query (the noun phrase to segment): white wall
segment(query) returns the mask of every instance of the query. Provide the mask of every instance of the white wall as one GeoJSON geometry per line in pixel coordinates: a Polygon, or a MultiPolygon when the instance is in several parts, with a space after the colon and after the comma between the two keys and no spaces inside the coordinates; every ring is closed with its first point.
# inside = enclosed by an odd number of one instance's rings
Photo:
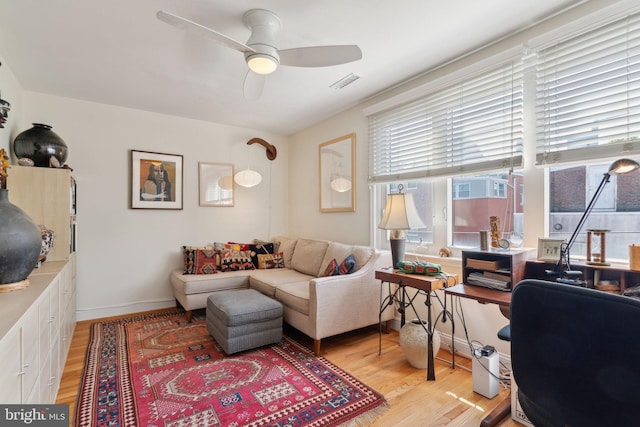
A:
{"type": "Polygon", "coordinates": [[[369,219],[370,206],[367,178],[368,160],[367,122],[362,115],[360,109],[356,108],[342,113],[327,121],[319,123],[290,137],[289,186],[289,235],[294,236],[324,239],[354,244],[369,245],[370,224],[369,219]],[[351,133],[356,133],[355,178],[355,212],[320,212],[319,189],[319,144],[351,133]]]}
{"type": "Polygon", "coordinates": [[[0,129],[0,148],[4,148],[7,153],[11,154],[10,147],[10,143],[13,139],[20,131],[20,120],[22,113],[22,99],[23,89],[19,82],[13,73],[10,67],[0,55],[0,61],[2,64],[0,67],[0,98],[11,103],[11,109],[4,127],[0,129]]]}
{"type": "Polygon", "coordinates": [[[29,92],[25,92],[22,130],[30,128],[32,122],[50,124],[69,146],[68,164],[73,168],[77,183],[78,251],[77,255],[78,319],[93,318],[175,305],[169,279],[170,270],[182,267],[181,245],[202,245],[216,241],[248,241],[254,238],[266,238],[287,232],[287,175],[288,153],[286,137],[248,129],[233,127],[29,92]],[[130,209],[130,149],[184,155],[183,210],[164,210],[130,209]],[[199,207],[198,202],[198,162],[233,163],[237,171],[246,168],[248,151],[251,150],[251,166],[263,175],[263,183],[250,189],[236,186],[235,207],[199,207]],[[277,146],[278,157],[272,162],[267,159],[264,148],[256,144],[249,146],[245,142],[254,137],[262,138],[277,146]]]}

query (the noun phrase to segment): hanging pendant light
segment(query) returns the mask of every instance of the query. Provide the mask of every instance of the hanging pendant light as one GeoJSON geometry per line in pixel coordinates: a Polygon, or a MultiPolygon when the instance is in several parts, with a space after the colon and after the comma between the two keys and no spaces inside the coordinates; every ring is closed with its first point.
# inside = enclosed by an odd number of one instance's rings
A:
{"type": "Polygon", "coordinates": [[[235,175],[234,180],[238,185],[249,188],[257,185],[262,181],[262,176],[256,171],[255,171],[248,168],[239,172],[235,175]]]}
{"type": "MultiPolygon", "coordinates": [[[[250,169],[248,161],[248,168],[237,173],[234,177],[234,181],[239,185],[245,187],[253,187],[259,184],[262,180],[262,176],[256,171],[250,169]]],[[[269,160],[274,160],[277,155],[276,147],[261,138],[253,138],[247,142],[247,145],[252,145],[255,143],[262,145],[266,150],[266,155],[269,160]]]]}

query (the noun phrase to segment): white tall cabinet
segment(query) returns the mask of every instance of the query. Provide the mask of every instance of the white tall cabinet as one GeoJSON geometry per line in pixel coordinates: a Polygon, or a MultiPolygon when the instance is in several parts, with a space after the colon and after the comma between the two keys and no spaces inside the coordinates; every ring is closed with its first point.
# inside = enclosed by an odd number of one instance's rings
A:
{"type": "Polygon", "coordinates": [[[0,403],[55,403],[56,397],[75,325],[75,255],[68,260],[45,262],[29,276],[29,286],[25,289],[0,294],[0,310],[3,314],[0,318],[0,363],[3,367],[0,371],[0,403]]]}
{"type": "Polygon", "coordinates": [[[45,262],[30,274],[28,288],[9,292],[0,292],[0,368],[0,403],[7,404],[17,403],[38,404],[55,403],[56,397],[75,326],[76,297],[75,214],[75,183],[69,170],[14,166],[10,169],[8,178],[9,201],[20,207],[38,224],[43,224],[56,232],[56,241],[45,262]]]}

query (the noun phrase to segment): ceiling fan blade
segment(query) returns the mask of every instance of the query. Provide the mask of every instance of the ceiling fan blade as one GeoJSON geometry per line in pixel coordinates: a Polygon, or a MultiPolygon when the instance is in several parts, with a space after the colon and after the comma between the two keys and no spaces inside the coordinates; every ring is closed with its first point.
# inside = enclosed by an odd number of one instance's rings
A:
{"type": "Polygon", "coordinates": [[[286,49],[278,51],[281,65],[301,67],[320,67],[338,65],[358,60],[362,58],[362,52],[357,45],[338,45],[334,46],[320,46],[286,49]]]}
{"type": "Polygon", "coordinates": [[[248,46],[222,34],[202,25],[181,17],[162,10],[159,10],[156,15],[159,20],[181,29],[193,32],[193,33],[210,38],[214,41],[223,46],[231,48],[241,52],[255,52],[255,50],[248,46]]]}
{"type": "Polygon", "coordinates": [[[250,70],[249,70],[245,76],[244,85],[244,95],[247,100],[254,101],[258,100],[262,95],[266,79],[266,75],[256,73],[250,70]]]}

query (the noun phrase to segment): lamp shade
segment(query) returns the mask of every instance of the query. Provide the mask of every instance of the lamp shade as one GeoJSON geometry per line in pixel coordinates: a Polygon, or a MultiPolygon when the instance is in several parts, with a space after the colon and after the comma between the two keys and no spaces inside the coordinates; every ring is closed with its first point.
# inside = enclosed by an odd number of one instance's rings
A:
{"type": "Polygon", "coordinates": [[[389,230],[404,230],[422,228],[426,227],[417,213],[413,199],[412,194],[407,194],[400,193],[396,194],[388,194],[384,213],[383,217],[378,226],[378,228],[389,230]]]}
{"type": "Polygon", "coordinates": [[[245,187],[252,187],[258,185],[262,179],[261,175],[257,172],[250,169],[246,169],[237,173],[234,178],[235,182],[239,185],[245,187]]]}
{"type": "Polygon", "coordinates": [[[623,158],[615,161],[610,165],[608,173],[614,175],[625,174],[633,171],[639,168],[640,164],[634,160],[628,159],[623,158]]]}

